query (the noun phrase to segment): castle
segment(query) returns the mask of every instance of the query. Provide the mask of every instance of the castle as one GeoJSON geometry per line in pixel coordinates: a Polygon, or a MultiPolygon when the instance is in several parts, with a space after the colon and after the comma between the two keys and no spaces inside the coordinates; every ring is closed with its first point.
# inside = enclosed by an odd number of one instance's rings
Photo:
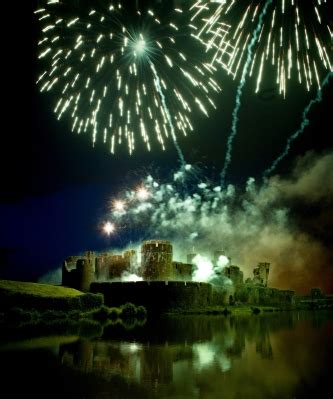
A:
{"type": "MultiPolygon", "coordinates": [[[[193,261],[197,254],[193,253],[187,255],[187,263],[176,261],[173,260],[173,247],[169,240],[147,240],[142,243],[141,250],[141,266],[139,263],[137,253],[134,249],[127,250],[121,254],[116,254],[109,252],[98,254],[88,250],[84,255],[78,256],[71,256],[66,259],[63,264],[62,275],[62,285],[78,289],[85,292],[90,290],[90,286],[93,282],[104,281],[121,281],[124,273],[136,273],[143,281],[192,281],[192,277],[194,266],[193,261]]],[[[245,283],[259,285],[264,287],[268,287],[268,280],[270,265],[269,263],[259,263],[257,267],[253,270],[253,279],[247,279],[245,283]]],[[[244,278],[243,273],[238,266],[231,265],[223,268],[223,276],[229,279],[236,287],[244,284],[244,278]]],[[[224,255],[224,251],[215,251],[212,261],[215,265],[218,261],[220,256],[224,255]]]]}
{"type": "Polygon", "coordinates": [[[173,248],[171,242],[164,240],[150,240],[142,242],[141,253],[141,265],[139,264],[136,250],[128,250],[121,254],[114,254],[110,252],[99,254],[89,251],[81,256],[71,256],[66,259],[63,264],[62,275],[62,285],[78,289],[85,292],[90,290],[90,286],[92,282],[109,280],[120,281],[125,272],[132,273],[136,272],[143,280],[150,281],[191,281],[193,267],[192,263],[184,263],[173,260],[173,248]]]}
{"type": "MultiPolygon", "coordinates": [[[[143,242],[141,248],[141,263],[139,263],[136,250],[128,250],[121,254],[107,253],[97,254],[90,251],[81,256],[72,256],[64,260],[62,274],[62,285],[74,288],[86,292],[103,293],[106,304],[110,306],[118,306],[126,302],[131,302],[144,305],[148,308],[155,308],[159,310],[194,306],[199,307],[204,306],[233,304],[238,303],[287,306],[291,308],[294,298],[294,292],[268,287],[270,263],[259,263],[253,271],[253,278],[244,279],[243,273],[238,266],[230,264],[222,269],[210,283],[192,281],[192,275],[195,268],[194,261],[196,253],[187,254],[187,264],[173,260],[173,248],[171,242],[166,240],[149,240],[143,242]],[[124,280],[124,276],[128,276],[134,273],[137,281],[129,280],[124,280]]],[[[212,258],[212,263],[216,265],[223,251],[215,251],[212,258]]]]}

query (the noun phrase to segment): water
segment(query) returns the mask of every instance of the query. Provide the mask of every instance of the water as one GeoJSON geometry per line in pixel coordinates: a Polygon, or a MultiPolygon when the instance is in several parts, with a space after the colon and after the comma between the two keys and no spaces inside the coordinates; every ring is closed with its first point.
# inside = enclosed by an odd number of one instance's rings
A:
{"type": "Polygon", "coordinates": [[[330,388],[331,375],[329,369],[333,359],[333,313],[321,312],[283,312],[240,317],[199,316],[170,317],[148,322],[129,330],[120,325],[103,327],[98,337],[88,339],[75,336],[63,336],[27,339],[14,343],[3,345],[0,353],[2,365],[2,388],[8,398],[29,397],[34,398],[127,399],[171,398],[176,399],[198,398],[202,399],[285,398],[311,398],[322,397],[320,392],[330,388]]]}

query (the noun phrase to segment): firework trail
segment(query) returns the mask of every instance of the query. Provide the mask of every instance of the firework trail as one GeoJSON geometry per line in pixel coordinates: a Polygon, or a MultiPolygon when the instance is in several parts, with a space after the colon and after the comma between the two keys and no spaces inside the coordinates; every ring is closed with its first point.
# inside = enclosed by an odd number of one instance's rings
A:
{"type": "MultiPolygon", "coordinates": [[[[295,79],[309,91],[316,84],[320,87],[321,76],[328,71],[332,71],[332,30],[329,15],[329,0],[273,0],[272,6],[266,16],[259,36],[254,48],[254,54],[249,77],[256,76],[255,92],[259,92],[266,69],[267,75],[274,78],[281,94],[286,96],[288,80],[295,79]]],[[[199,36],[208,43],[208,47],[213,53],[213,61],[219,64],[232,75],[236,78],[242,66],[251,34],[258,23],[258,17],[264,4],[264,0],[233,0],[222,2],[217,6],[206,0],[196,0],[191,8],[194,22],[198,26],[199,36]],[[227,36],[220,44],[217,32],[227,30],[227,36]],[[222,57],[223,63],[219,62],[222,57]]]]}
{"type": "Polygon", "coordinates": [[[167,118],[171,133],[173,141],[175,146],[182,165],[183,166],[187,165],[186,164],[183,154],[177,140],[174,127],[170,113],[170,112],[166,104],[166,101],[165,96],[161,87],[160,79],[153,64],[151,62],[151,67],[153,71],[155,78],[156,89],[160,95],[165,113],[167,118]]]}
{"type": "Polygon", "coordinates": [[[162,15],[161,20],[152,9],[140,10],[130,2],[125,3],[106,0],[85,2],[85,7],[76,8],[74,2],[66,0],[60,2],[48,2],[45,6],[35,12],[42,25],[39,47],[39,58],[44,69],[37,81],[41,91],[47,92],[51,91],[57,99],[54,111],[59,119],[66,115],[72,121],[72,130],[78,133],[91,132],[93,144],[100,140],[109,146],[111,152],[115,153],[117,145],[127,144],[130,155],[141,140],[148,151],[152,151],[154,143],[159,143],[164,151],[170,135],[174,142],[179,134],[184,135],[193,130],[191,118],[196,108],[208,117],[208,110],[215,107],[211,93],[220,93],[220,86],[212,79],[215,68],[204,62],[200,54],[198,41],[191,38],[192,28],[185,23],[187,17],[179,7],[170,15],[162,15]],[[158,75],[159,85],[155,82],[158,75]]]}
{"type": "Polygon", "coordinates": [[[304,110],[302,116],[302,121],[301,126],[295,133],[291,135],[287,141],[287,144],[284,150],[279,157],[277,157],[273,163],[268,169],[264,171],[263,175],[263,179],[266,180],[269,175],[275,170],[278,165],[288,154],[290,150],[292,143],[303,133],[305,129],[310,123],[309,118],[308,120],[308,115],[313,105],[322,102],[322,90],[329,82],[330,78],[332,78],[333,74],[332,72],[329,72],[323,81],[320,88],[318,89],[316,98],[310,101],[308,105],[304,110]]]}
{"type": "Polygon", "coordinates": [[[256,43],[264,22],[264,17],[266,14],[268,7],[272,4],[272,0],[267,0],[263,9],[259,17],[259,22],[254,32],[253,31],[253,36],[247,50],[247,59],[243,69],[241,81],[237,89],[236,104],[232,114],[232,125],[231,132],[228,138],[227,145],[227,150],[226,154],[225,161],[221,174],[221,186],[224,187],[226,174],[232,158],[232,151],[233,143],[234,139],[237,134],[237,124],[239,119],[238,114],[241,107],[241,99],[244,87],[246,83],[246,79],[250,65],[252,61],[253,55],[253,50],[256,43]]]}

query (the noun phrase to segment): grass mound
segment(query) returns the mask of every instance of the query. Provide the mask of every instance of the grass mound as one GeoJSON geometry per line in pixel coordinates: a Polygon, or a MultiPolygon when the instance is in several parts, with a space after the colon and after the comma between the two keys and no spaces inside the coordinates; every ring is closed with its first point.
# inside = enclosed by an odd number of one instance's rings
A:
{"type": "Polygon", "coordinates": [[[7,291],[13,293],[18,293],[44,297],[51,297],[55,298],[60,297],[74,297],[84,294],[77,290],[70,288],[60,286],[56,286],[45,284],[15,281],[5,280],[0,280],[0,291],[7,291]]]}
{"type": "Polygon", "coordinates": [[[64,311],[79,310],[83,311],[97,308],[103,305],[104,299],[102,294],[83,293],[75,289],[45,284],[0,280],[0,310],[5,312],[10,309],[18,307],[24,309],[35,309],[39,311],[54,310],[64,311]]]}

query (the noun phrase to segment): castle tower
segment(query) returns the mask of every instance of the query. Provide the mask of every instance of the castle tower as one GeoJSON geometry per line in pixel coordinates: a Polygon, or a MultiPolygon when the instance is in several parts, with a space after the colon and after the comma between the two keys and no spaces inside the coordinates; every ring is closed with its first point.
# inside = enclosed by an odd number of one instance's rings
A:
{"type": "Polygon", "coordinates": [[[110,253],[104,253],[97,256],[95,262],[95,276],[97,280],[106,280],[109,276],[109,270],[107,261],[110,256],[110,253]]]}
{"type": "Polygon", "coordinates": [[[187,254],[187,263],[189,264],[193,264],[193,260],[197,255],[194,251],[194,246],[193,249],[191,253],[187,254]]]}
{"type": "Polygon", "coordinates": [[[84,292],[88,292],[90,289],[90,284],[94,281],[95,273],[95,256],[94,252],[88,251],[85,256],[85,258],[78,260],[77,263],[78,285],[78,289],[84,292]]]}
{"type": "Polygon", "coordinates": [[[224,276],[225,276],[232,281],[234,285],[242,285],[243,283],[243,277],[244,279],[243,273],[238,266],[234,265],[231,265],[224,268],[223,271],[224,276]]]}
{"type": "Polygon", "coordinates": [[[270,263],[266,263],[262,262],[264,263],[258,263],[258,265],[253,271],[254,277],[253,279],[254,283],[261,284],[266,287],[267,287],[268,283],[269,270],[270,268],[270,263]]]}
{"type": "Polygon", "coordinates": [[[150,240],[142,242],[141,253],[141,262],[142,272],[144,279],[149,280],[171,280],[173,271],[172,260],[173,254],[172,245],[169,241],[161,240],[150,240]]]}
{"type": "Polygon", "coordinates": [[[128,266],[128,270],[135,269],[137,265],[137,255],[136,250],[131,249],[124,252],[123,256],[128,266]]]}
{"type": "Polygon", "coordinates": [[[96,258],[95,269],[95,276],[97,280],[99,280],[103,278],[104,267],[105,261],[104,262],[104,257],[100,255],[96,258]]]}

